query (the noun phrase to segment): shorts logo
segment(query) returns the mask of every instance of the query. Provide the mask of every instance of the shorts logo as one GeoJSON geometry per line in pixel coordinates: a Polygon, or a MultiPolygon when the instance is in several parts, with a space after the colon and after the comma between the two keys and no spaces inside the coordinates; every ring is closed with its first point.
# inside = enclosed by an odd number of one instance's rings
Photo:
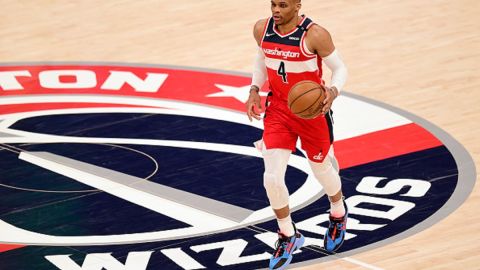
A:
{"type": "Polygon", "coordinates": [[[324,157],[321,151],[319,154],[313,156],[313,159],[316,160],[323,160],[324,157]]]}
{"type": "MultiPolygon", "coordinates": [[[[2,269],[174,269],[261,269],[266,267],[276,239],[276,223],[262,184],[263,159],[253,143],[262,137],[262,123],[249,123],[243,111],[250,80],[248,75],[173,67],[69,64],[0,65],[0,260],[2,269]]],[[[438,222],[461,204],[472,189],[476,176],[471,158],[458,143],[444,132],[425,121],[393,107],[347,93],[335,105],[335,150],[350,218],[345,243],[340,252],[357,253],[405,238],[438,222]]],[[[328,201],[311,172],[305,154],[298,150],[290,159],[286,177],[297,227],[306,237],[305,247],[295,256],[293,264],[315,264],[327,258],[321,247],[328,220],[328,201]]],[[[321,160],[325,156],[320,152],[314,159],[321,160]]]]}

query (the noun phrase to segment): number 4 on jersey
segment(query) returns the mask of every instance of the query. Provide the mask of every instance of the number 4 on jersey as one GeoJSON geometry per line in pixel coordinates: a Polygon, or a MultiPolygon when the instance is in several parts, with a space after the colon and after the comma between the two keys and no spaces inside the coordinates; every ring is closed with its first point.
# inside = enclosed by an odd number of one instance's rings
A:
{"type": "Polygon", "coordinates": [[[282,81],[285,83],[288,83],[287,78],[287,74],[285,70],[285,63],[282,61],[281,60],[279,67],[277,71],[277,74],[282,77],[282,81]]]}

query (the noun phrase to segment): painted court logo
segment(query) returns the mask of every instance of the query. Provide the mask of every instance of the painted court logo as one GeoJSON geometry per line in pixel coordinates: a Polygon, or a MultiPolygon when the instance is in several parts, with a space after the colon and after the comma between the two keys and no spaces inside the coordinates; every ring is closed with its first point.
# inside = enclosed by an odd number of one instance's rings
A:
{"type": "MultiPolygon", "coordinates": [[[[37,65],[8,65],[0,67],[0,253],[1,269],[119,270],[124,269],[266,269],[276,238],[276,223],[263,188],[263,161],[252,143],[262,136],[262,122],[249,123],[243,111],[248,94],[249,77],[244,74],[155,66],[63,64],[37,65]]],[[[335,103],[335,151],[350,212],[346,242],[337,254],[328,254],[321,249],[328,219],[328,202],[320,186],[311,174],[305,157],[300,150],[291,157],[286,177],[291,196],[290,202],[297,227],[306,237],[305,246],[294,257],[293,266],[307,265],[372,249],[408,237],[436,223],[457,208],[472,190],[476,170],[468,153],[450,136],[427,122],[401,110],[345,92],[335,103]]]]}

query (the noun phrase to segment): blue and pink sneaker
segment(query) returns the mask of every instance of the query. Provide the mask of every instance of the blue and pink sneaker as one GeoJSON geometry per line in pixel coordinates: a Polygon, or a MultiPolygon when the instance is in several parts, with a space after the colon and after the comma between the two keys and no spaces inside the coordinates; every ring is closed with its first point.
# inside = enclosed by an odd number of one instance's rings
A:
{"type": "Polygon", "coordinates": [[[274,270],[282,270],[287,268],[291,261],[293,257],[293,252],[301,248],[305,242],[305,238],[301,233],[297,231],[295,225],[294,226],[295,233],[292,237],[288,237],[279,232],[279,238],[276,243],[276,248],[270,260],[269,269],[274,270]]]}
{"type": "Polygon", "coordinates": [[[334,252],[338,250],[342,245],[344,241],[346,232],[346,224],[348,216],[348,209],[346,204],[344,201],[345,210],[346,212],[344,216],[339,218],[330,215],[329,218],[330,221],[329,226],[325,235],[324,242],[324,247],[326,251],[330,252],[334,252]]]}

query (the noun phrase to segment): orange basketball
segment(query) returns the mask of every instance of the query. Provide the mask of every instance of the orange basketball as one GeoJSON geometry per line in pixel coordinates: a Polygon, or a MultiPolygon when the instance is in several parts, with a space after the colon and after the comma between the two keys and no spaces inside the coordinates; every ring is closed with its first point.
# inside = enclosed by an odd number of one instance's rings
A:
{"type": "Polygon", "coordinates": [[[288,106],[292,113],[303,119],[311,119],[316,117],[320,114],[323,107],[323,102],[326,96],[324,86],[312,81],[305,80],[297,83],[291,88],[288,94],[288,106]]]}

